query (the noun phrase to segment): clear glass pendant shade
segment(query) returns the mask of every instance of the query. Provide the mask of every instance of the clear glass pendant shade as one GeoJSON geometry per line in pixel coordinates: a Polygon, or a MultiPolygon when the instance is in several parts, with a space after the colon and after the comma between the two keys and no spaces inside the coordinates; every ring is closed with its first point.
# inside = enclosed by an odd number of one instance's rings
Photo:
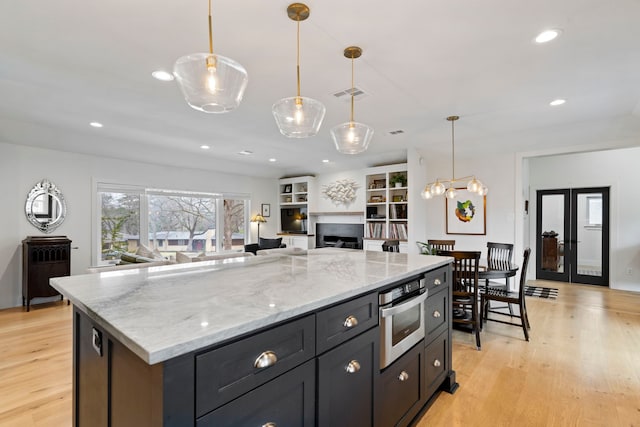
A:
{"type": "Polygon", "coordinates": [[[478,180],[474,177],[469,181],[467,185],[467,189],[469,192],[478,193],[481,191],[483,184],[478,180]]]}
{"type": "Polygon", "coordinates": [[[441,182],[437,181],[432,185],[431,189],[431,193],[434,195],[441,195],[445,193],[446,187],[441,182]]]}
{"type": "Polygon", "coordinates": [[[179,58],[174,65],[174,74],[186,101],[194,109],[208,113],[224,113],[237,108],[242,100],[248,81],[247,73],[244,67],[232,59],[219,55],[207,53],[194,53],[179,58]]]}
{"type": "Polygon", "coordinates": [[[330,132],[337,151],[344,154],[357,154],[365,151],[368,147],[374,132],[373,128],[365,124],[354,122],[346,122],[332,128],[330,132]]]}
{"type": "Polygon", "coordinates": [[[457,193],[457,191],[452,187],[451,187],[446,190],[445,195],[448,199],[452,199],[456,197],[457,193]]]}
{"type": "Polygon", "coordinates": [[[273,114],[280,132],[287,137],[296,138],[303,138],[313,136],[317,134],[324,118],[326,110],[323,104],[314,99],[303,97],[291,97],[282,99],[275,103],[272,108],[273,114]]]}

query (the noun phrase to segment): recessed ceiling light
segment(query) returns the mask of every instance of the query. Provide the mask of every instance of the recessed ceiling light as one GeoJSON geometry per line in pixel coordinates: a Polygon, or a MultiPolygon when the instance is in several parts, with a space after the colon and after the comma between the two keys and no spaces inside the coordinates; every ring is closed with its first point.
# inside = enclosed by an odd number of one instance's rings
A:
{"type": "Polygon", "coordinates": [[[157,70],[152,72],[152,76],[158,80],[163,81],[173,81],[174,79],[174,75],[166,71],[161,70],[157,70]]]}
{"type": "Polygon", "coordinates": [[[563,99],[556,99],[550,102],[551,107],[552,106],[558,106],[563,104],[567,101],[563,99]]]}
{"type": "Polygon", "coordinates": [[[94,127],[95,128],[102,128],[103,126],[103,124],[98,122],[90,122],[90,126],[94,127]]]}
{"type": "Polygon", "coordinates": [[[208,145],[201,145],[200,148],[204,150],[206,150],[210,149],[210,146],[208,145]]]}
{"type": "Polygon", "coordinates": [[[249,150],[243,150],[238,153],[238,154],[243,155],[249,155],[253,154],[253,152],[249,150]]]}
{"type": "Polygon", "coordinates": [[[325,163],[329,163],[329,160],[327,159],[323,159],[322,162],[325,163]]]}
{"type": "Polygon", "coordinates": [[[540,44],[549,42],[553,40],[559,36],[561,32],[561,30],[555,29],[549,29],[551,30],[546,30],[537,35],[535,39],[536,43],[540,43],[540,44]]]}
{"type": "Polygon", "coordinates": [[[275,158],[271,158],[270,157],[269,162],[275,162],[278,160],[275,158]]]}

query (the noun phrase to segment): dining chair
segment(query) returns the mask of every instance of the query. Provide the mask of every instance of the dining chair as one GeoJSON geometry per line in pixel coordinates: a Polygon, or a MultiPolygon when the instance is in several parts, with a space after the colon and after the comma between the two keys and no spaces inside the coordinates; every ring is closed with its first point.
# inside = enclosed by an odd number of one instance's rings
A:
{"type": "MultiPolygon", "coordinates": [[[[512,263],[514,244],[505,243],[487,242],[487,263],[489,264],[512,263]]],[[[505,277],[504,282],[505,283],[492,280],[485,279],[485,289],[489,286],[502,289],[506,291],[510,291],[510,279],[505,277]]],[[[513,313],[511,305],[507,305],[511,314],[513,313]]]]}
{"type": "Polygon", "coordinates": [[[383,242],[382,246],[382,250],[386,252],[399,252],[399,240],[388,240],[383,242]]]}
{"type": "Polygon", "coordinates": [[[481,321],[485,321],[489,320],[509,325],[522,327],[526,341],[529,341],[528,329],[530,329],[530,324],[527,311],[525,297],[526,276],[531,249],[527,248],[524,252],[521,270],[519,286],[517,291],[509,291],[508,289],[488,287],[483,295],[481,295],[481,321]],[[497,301],[507,303],[511,309],[511,305],[518,305],[519,314],[502,312],[497,308],[489,308],[489,301],[497,301]],[[502,320],[488,317],[489,313],[492,313],[520,319],[520,324],[509,322],[502,320]]]}
{"type": "Polygon", "coordinates": [[[427,242],[430,247],[437,250],[441,250],[454,251],[455,241],[456,240],[439,240],[429,239],[427,242]]]}
{"type": "Polygon", "coordinates": [[[477,251],[437,251],[438,255],[453,257],[454,261],[452,267],[452,323],[455,325],[460,325],[471,328],[471,332],[475,333],[477,350],[481,350],[480,332],[481,328],[481,317],[478,304],[479,298],[479,281],[478,274],[481,252],[477,251]]]}

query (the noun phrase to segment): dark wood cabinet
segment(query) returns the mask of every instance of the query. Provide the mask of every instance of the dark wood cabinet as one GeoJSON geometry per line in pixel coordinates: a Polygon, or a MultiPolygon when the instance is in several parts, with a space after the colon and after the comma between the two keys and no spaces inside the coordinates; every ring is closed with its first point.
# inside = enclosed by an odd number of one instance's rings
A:
{"type": "Polygon", "coordinates": [[[290,426],[311,427],[315,426],[315,360],[310,360],[304,364],[284,374],[231,402],[198,419],[195,427],[224,427],[247,426],[290,426]]]}
{"type": "Polygon", "coordinates": [[[60,295],[56,290],[49,285],[49,279],[53,277],[70,276],[71,240],[64,236],[29,236],[22,241],[23,267],[22,280],[23,304],[29,312],[31,300],[37,297],[49,297],[60,295]]]}
{"type": "Polygon", "coordinates": [[[376,427],[407,426],[418,413],[426,402],[428,397],[425,390],[425,383],[424,378],[425,372],[424,347],[422,341],[381,372],[378,384],[379,390],[376,401],[376,427]]]}
{"type": "Polygon", "coordinates": [[[317,414],[319,427],[348,426],[373,426],[373,413],[374,385],[378,376],[379,356],[379,328],[374,328],[342,344],[318,357],[318,381],[317,414]]]}

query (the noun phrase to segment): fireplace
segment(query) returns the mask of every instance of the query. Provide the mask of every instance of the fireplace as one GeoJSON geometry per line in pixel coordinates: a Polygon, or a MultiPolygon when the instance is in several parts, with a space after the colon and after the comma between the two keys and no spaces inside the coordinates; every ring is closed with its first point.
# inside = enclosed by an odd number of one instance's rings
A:
{"type": "Polygon", "coordinates": [[[364,224],[358,224],[324,223],[318,223],[316,226],[316,247],[341,247],[353,249],[362,249],[363,245],[364,229],[364,224]]]}

